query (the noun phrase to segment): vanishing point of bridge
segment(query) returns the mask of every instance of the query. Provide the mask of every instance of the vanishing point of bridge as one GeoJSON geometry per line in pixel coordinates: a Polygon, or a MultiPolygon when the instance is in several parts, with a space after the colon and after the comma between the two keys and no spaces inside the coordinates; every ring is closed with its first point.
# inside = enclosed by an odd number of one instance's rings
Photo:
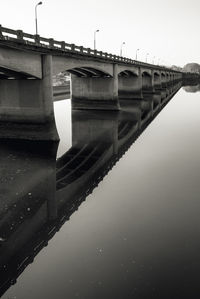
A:
{"type": "MultiPolygon", "coordinates": [[[[159,93],[168,86],[182,79],[182,73],[168,68],[136,61],[122,57],[70,44],[25,33],[20,30],[13,30],[0,26],[0,124],[19,124],[27,125],[30,124],[41,127],[54,121],[52,76],[64,71],[68,71],[72,74],[71,81],[71,87],[72,109],[81,109],[120,110],[120,99],[138,100],[143,99],[145,95],[159,93]]],[[[50,133],[49,138],[54,139],[56,135],[50,133]]],[[[5,137],[12,137],[10,134],[5,132],[5,137]]],[[[18,129],[18,137],[20,137],[20,129],[18,129]]]]}

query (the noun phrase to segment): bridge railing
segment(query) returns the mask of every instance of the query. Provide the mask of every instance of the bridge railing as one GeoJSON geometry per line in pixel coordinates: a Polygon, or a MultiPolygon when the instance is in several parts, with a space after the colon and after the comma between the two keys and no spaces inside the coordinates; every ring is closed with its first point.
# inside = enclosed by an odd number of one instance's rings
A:
{"type": "Polygon", "coordinates": [[[180,73],[180,72],[173,70],[169,68],[157,65],[146,63],[128,58],[120,56],[105,52],[100,51],[85,47],[67,43],[64,41],[58,41],[51,38],[45,38],[38,35],[34,35],[26,33],[21,30],[15,30],[4,27],[0,25],[0,40],[8,41],[12,41],[23,44],[28,45],[49,49],[70,53],[77,53],[81,55],[90,56],[103,59],[108,60],[115,62],[121,62],[138,66],[138,65],[154,69],[159,69],[161,70],[166,69],[169,71],[180,73]]]}

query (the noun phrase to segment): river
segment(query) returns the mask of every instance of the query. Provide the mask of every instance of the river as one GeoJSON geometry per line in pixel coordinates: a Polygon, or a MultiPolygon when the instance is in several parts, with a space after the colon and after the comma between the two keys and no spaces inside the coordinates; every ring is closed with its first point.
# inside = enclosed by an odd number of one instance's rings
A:
{"type": "MultiPolygon", "coordinates": [[[[0,225],[2,254],[7,258],[7,251],[11,252],[4,267],[8,267],[9,277],[14,277],[10,287],[7,281],[2,292],[2,299],[64,299],[68,298],[93,299],[156,299],[197,299],[200,295],[199,279],[200,263],[199,255],[200,247],[200,216],[200,186],[199,182],[200,172],[200,144],[199,139],[200,119],[199,115],[200,107],[199,88],[193,92],[193,88],[182,87],[152,121],[143,124],[144,128],[139,135],[135,133],[134,138],[128,136],[139,126],[137,105],[130,114],[124,107],[124,114],[108,116],[106,112],[101,114],[78,112],[72,115],[70,100],[55,102],[55,110],[57,127],[61,140],[57,150],[49,150],[52,145],[47,145],[49,152],[46,156],[43,144],[35,153],[32,146],[19,157],[22,151],[20,145],[3,144],[1,163],[9,166],[9,173],[4,170],[3,193],[10,194],[3,199],[10,208],[3,215],[0,225]],[[55,179],[55,166],[59,171],[57,187],[60,193],[59,201],[62,212],[67,209],[63,202],[68,195],[70,199],[68,216],[55,232],[51,228],[52,236],[45,245],[34,245],[35,254],[23,243],[22,237],[31,245],[36,239],[40,240],[45,233],[38,233],[38,226],[43,220],[38,207],[55,195],[55,189],[52,185],[55,179]],[[66,180],[63,174],[63,165],[69,157],[75,157],[82,146],[96,163],[98,155],[104,161],[110,171],[104,171],[97,183],[92,181],[92,174],[85,182],[78,178],[78,183],[73,185],[73,176],[66,180]],[[24,223],[16,221],[15,235],[7,234],[12,240],[12,245],[6,246],[7,239],[3,233],[16,218],[14,213],[15,195],[19,193],[24,195],[19,198],[19,207],[17,211],[24,223]],[[116,122],[121,141],[127,144],[122,145],[120,155],[116,153],[116,122]],[[87,192],[76,195],[86,184],[95,186],[87,192]],[[62,155],[73,146],[77,153],[69,153],[63,162],[62,155]],[[108,162],[107,152],[112,153],[112,168],[108,162]],[[18,259],[24,247],[25,254],[19,264],[18,259]],[[103,151],[92,152],[90,144],[103,151]],[[22,248],[17,254],[13,251],[15,246],[22,248]],[[34,231],[37,236],[33,238],[27,235],[34,231]],[[10,256],[16,259],[9,265],[10,256]],[[35,212],[27,215],[31,208],[35,212]],[[36,201],[32,207],[31,199],[36,201]],[[59,162],[55,165],[55,156],[59,162]],[[69,190],[69,183],[74,186],[69,190]],[[21,181],[17,175],[21,174],[21,181]]],[[[51,206],[55,206],[54,198],[50,203],[48,229],[57,216],[51,206]]],[[[83,152],[80,153],[78,163],[82,163],[83,152]]],[[[76,174],[80,176],[87,166],[76,174]]],[[[103,165],[99,164],[98,177],[103,165]]]]}

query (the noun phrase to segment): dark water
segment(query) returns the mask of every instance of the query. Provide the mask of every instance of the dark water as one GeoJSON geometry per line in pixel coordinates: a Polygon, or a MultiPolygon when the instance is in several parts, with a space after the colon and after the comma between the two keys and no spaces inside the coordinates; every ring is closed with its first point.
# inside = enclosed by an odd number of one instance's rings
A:
{"type": "MultiPolygon", "coordinates": [[[[11,299],[60,298],[103,299],[124,298],[195,299],[200,297],[199,277],[200,265],[200,216],[200,186],[199,182],[200,172],[200,146],[199,137],[200,119],[199,115],[200,107],[199,92],[190,93],[190,88],[180,89],[152,122],[151,98],[141,104],[122,103],[122,112],[118,113],[70,112],[70,100],[55,103],[59,133],[62,138],[57,153],[57,145],[49,143],[22,143],[2,142],[0,151],[1,169],[1,206],[0,235],[1,239],[0,256],[0,281],[2,298],[11,299]]],[[[155,116],[159,110],[158,106],[154,111],[155,116]]]]}

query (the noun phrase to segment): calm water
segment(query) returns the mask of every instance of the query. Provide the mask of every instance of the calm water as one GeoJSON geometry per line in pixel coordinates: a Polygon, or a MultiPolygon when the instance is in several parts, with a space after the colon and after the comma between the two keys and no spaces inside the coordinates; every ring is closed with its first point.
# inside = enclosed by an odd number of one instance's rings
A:
{"type": "MultiPolygon", "coordinates": [[[[93,184],[91,175],[85,183],[81,178],[73,185],[73,176],[66,181],[61,170],[56,192],[55,189],[56,148],[51,145],[41,145],[41,150],[29,145],[24,146],[7,144],[3,146],[0,153],[4,171],[2,180],[4,200],[1,207],[2,218],[0,222],[1,242],[1,256],[5,257],[8,276],[13,274],[13,284],[1,298],[8,299],[58,298],[105,299],[122,298],[147,299],[151,298],[168,299],[196,299],[200,297],[199,275],[200,267],[200,216],[200,186],[199,182],[200,172],[200,144],[199,140],[200,118],[200,92],[192,92],[188,87],[179,91],[144,131],[129,149],[116,164],[87,198],[82,186],[93,184]],[[63,219],[64,224],[59,226],[53,238],[49,237],[48,246],[38,245],[46,231],[51,235],[51,225],[58,215],[67,213],[67,219],[63,219]],[[47,201],[49,222],[47,226],[43,216],[43,205],[47,201]],[[55,212],[55,196],[60,210],[55,212]],[[37,233],[41,225],[45,225],[45,231],[37,233]],[[9,259],[14,256],[14,266],[9,265],[9,259]],[[7,232],[12,225],[15,229],[13,233],[7,232]],[[15,248],[21,248],[16,258],[15,248]],[[20,264],[18,257],[24,249],[20,264]],[[30,244],[28,248],[23,240],[30,244]],[[20,267],[24,264],[24,272],[20,267]],[[67,186],[71,181],[71,188],[67,186]],[[68,201],[67,206],[63,202],[68,201]]],[[[91,152],[91,146],[101,150],[91,154],[91,161],[96,161],[98,155],[107,164],[107,152],[116,158],[116,130],[120,131],[121,143],[125,140],[129,147],[132,140],[126,137],[139,126],[137,106],[130,114],[126,110],[118,117],[114,114],[108,117],[106,113],[96,115],[78,112],[71,116],[70,107],[70,100],[55,103],[57,127],[61,138],[56,157],[60,157],[73,146],[78,151],[83,146],[89,156],[91,152]]],[[[71,152],[63,161],[57,163],[57,168],[62,170],[62,163],[73,156],[71,152]]],[[[76,177],[86,171],[86,165],[84,169],[76,173],[76,177]]],[[[83,151],[78,160],[79,166],[84,156],[83,151]]]]}

